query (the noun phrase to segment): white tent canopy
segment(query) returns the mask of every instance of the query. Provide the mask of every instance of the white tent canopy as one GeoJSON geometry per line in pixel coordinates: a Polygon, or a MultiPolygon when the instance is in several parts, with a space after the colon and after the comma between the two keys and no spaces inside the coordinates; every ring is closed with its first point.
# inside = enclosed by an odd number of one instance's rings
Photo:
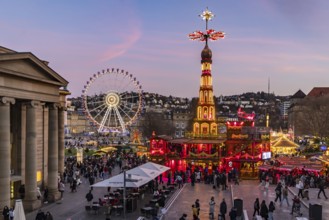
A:
{"type": "MultiPolygon", "coordinates": [[[[147,183],[161,174],[166,171],[170,169],[170,168],[165,166],[150,162],[149,162],[127,171],[126,172],[126,187],[139,187],[147,183]]],[[[121,173],[117,175],[92,185],[91,187],[124,187],[124,175],[125,174],[121,173]]]]}
{"type": "Polygon", "coordinates": [[[22,200],[16,200],[15,204],[14,215],[14,220],[26,220],[25,214],[22,202],[22,200]]]}
{"type": "MultiPolygon", "coordinates": [[[[124,174],[122,173],[119,174],[110,178],[97,183],[92,185],[91,187],[124,187],[124,174]]],[[[136,188],[141,186],[147,183],[152,179],[148,177],[139,176],[126,173],[126,187],[131,187],[136,188]]]]}
{"type": "Polygon", "coordinates": [[[154,170],[160,171],[158,172],[162,173],[166,171],[171,169],[170,168],[166,166],[160,165],[152,162],[148,162],[139,166],[140,168],[144,168],[154,170]]]}
{"type": "Polygon", "coordinates": [[[152,179],[153,179],[160,175],[163,172],[161,172],[157,170],[153,170],[145,168],[137,167],[134,168],[127,171],[126,172],[126,173],[135,175],[145,177],[152,179]]]}

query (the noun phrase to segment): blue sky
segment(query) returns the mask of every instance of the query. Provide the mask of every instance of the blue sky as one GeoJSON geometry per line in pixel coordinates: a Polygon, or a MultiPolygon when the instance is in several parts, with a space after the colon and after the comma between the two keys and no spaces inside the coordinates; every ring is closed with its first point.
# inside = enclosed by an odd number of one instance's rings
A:
{"type": "Polygon", "coordinates": [[[78,96],[91,75],[105,68],[118,68],[130,72],[139,80],[145,91],[182,97],[197,97],[200,78],[200,55],[204,43],[190,41],[187,36],[192,31],[205,29],[205,23],[198,16],[207,6],[216,16],[209,24],[209,28],[226,32],[226,38],[209,44],[213,54],[212,72],[215,95],[230,95],[248,92],[267,91],[268,77],[271,81],[270,91],[278,95],[291,95],[301,88],[306,94],[314,87],[329,87],[329,30],[328,26],[329,16],[329,1],[325,0],[184,0],[155,1],[151,0],[121,0],[93,1],[73,0],[69,1],[59,0],[55,1],[33,0],[27,1],[9,0],[0,0],[0,45],[21,52],[30,51],[41,59],[49,61],[49,66],[69,81],[69,89],[73,96],[78,96]]]}

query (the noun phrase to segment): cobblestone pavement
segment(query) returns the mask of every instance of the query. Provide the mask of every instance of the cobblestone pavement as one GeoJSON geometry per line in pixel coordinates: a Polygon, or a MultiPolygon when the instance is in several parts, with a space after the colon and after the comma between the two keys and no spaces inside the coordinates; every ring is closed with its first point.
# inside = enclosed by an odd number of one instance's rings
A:
{"type": "MultiPolygon", "coordinates": [[[[165,216],[165,220],[178,219],[184,213],[188,214],[188,219],[192,219],[192,211],[191,206],[197,198],[200,199],[201,207],[200,220],[209,219],[209,207],[208,203],[211,196],[215,196],[216,205],[215,214],[218,215],[219,209],[219,205],[223,198],[225,198],[228,206],[228,210],[230,210],[232,206],[232,198],[239,198],[243,200],[243,207],[247,212],[249,219],[252,219],[253,211],[253,204],[256,198],[258,197],[260,201],[265,200],[267,205],[275,199],[275,185],[271,185],[267,193],[263,189],[263,187],[259,186],[259,182],[254,180],[242,180],[239,185],[230,185],[229,190],[223,191],[219,191],[212,189],[212,186],[201,183],[197,184],[193,187],[189,184],[186,185],[184,189],[174,203],[169,208],[165,216]]],[[[310,200],[303,199],[302,201],[304,205],[301,208],[302,217],[308,219],[309,215],[308,204],[318,204],[322,205],[322,220],[329,220],[329,200],[324,199],[323,195],[321,195],[322,199],[317,199],[318,189],[310,189],[310,200]]],[[[293,196],[298,192],[295,187],[289,187],[289,202],[290,206],[288,207],[285,201],[281,207],[279,201],[276,202],[276,209],[274,212],[274,219],[295,220],[297,216],[290,214],[291,210],[293,196]]],[[[227,215],[225,219],[229,219],[227,215]]]]}
{"type": "Polygon", "coordinates": [[[198,199],[200,200],[200,216],[199,216],[201,220],[205,219],[209,219],[209,203],[211,196],[214,196],[216,204],[215,207],[215,216],[217,216],[219,212],[219,206],[223,198],[225,198],[229,211],[232,206],[232,199],[230,190],[217,190],[212,188],[212,185],[200,183],[196,183],[194,187],[191,186],[191,184],[186,184],[179,196],[170,207],[169,207],[165,216],[165,220],[177,220],[181,217],[183,213],[187,214],[189,220],[192,219],[192,204],[194,204],[195,200],[198,199]]]}
{"type": "MultiPolygon", "coordinates": [[[[225,191],[213,189],[211,184],[197,183],[193,188],[190,184],[186,184],[176,199],[166,204],[167,212],[162,220],[178,220],[180,216],[184,213],[188,214],[188,220],[192,219],[192,212],[191,205],[194,204],[195,200],[199,198],[201,207],[200,216],[200,220],[209,219],[209,199],[214,195],[216,204],[215,211],[215,216],[218,216],[220,202],[225,198],[228,206],[229,211],[232,206],[232,198],[241,198],[243,201],[243,208],[247,211],[249,219],[252,219],[253,209],[253,201],[258,197],[260,201],[265,200],[267,205],[275,199],[275,185],[271,185],[266,194],[258,181],[246,180],[242,180],[239,185],[229,185],[229,188],[225,191]]],[[[90,213],[86,212],[84,208],[86,204],[85,196],[89,189],[89,185],[86,180],[83,180],[83,184],[79,186],[77,193],[65,192],[64,199],[61,203],[57,203],[45,204],[42,208],[43,211],[50,211],[56,220],[91,220],[106,219],[105,210],[101,210],[98,214],[90,213]]],[[[311,200],[303,199],[303,205],[301,211],[304,217],[308,218],[309,213],[308,208],[309,204],[318,204],[322,205],[322,220],[329,220],[329,200],[325,200],[322,194],[321,199],[317,199],[318,189],[310,189],[309,196],[311,200]]],[[[274,219],[295,220],[296,216],[290,215],[293,195],[297,193],[297,189],[293,187],[289,187],[289,198],[290,208],[285,202],[281,207],[279,202],[276,203],[276,209],[274,213],[274,219]]],[[[126,219],[136,220],[140,215],[140,207],[147,203],[150,195],[146,195],[146,198],[138,200],[138,209],[133,213],[128,213],[126,219]]],[[[106,189],[97,188],[93,190],[94,201],[106,194],[106,189]]],[[[26,214],[27,220],[35,220],[36,212],[26,214]]],[[[123,219],[123,216],[116,216],[112,214],[111,220],[123,219]]],[[[67,192],[69,187],[67,184],[67,192]]],[[[174,194],[171,198],[175,198],[174,194]]],[[[227,214],[226,219],[229,219],[227,214]]]]}

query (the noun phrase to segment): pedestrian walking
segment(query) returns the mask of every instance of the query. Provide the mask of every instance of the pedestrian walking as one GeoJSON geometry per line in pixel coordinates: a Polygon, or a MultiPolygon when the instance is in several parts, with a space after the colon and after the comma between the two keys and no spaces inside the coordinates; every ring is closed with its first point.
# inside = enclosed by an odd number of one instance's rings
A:
{"type": "Polygon", "coordinates": [[[212,196],[210,201],[209,204],[209,217],[212,219],[214,219],[215,205],[216,204],[214,200],[214,197],[212,196]]]}
{"type": "Polygon", "coordinates": [[[302,181],[301,179],[298,184],[297,183],[296,187],[298,190],[298,197],[300,197],[304,198],[303,192],[304,186],[303,182],[302,181]]]}
{"type": "Polygon", "coordinates": [[[260,207],[260,213],[261,217],[265,219],[266,220],[268,220],[268,211],[269,211],[267,206],[265,202],[265,200],[263,200],[260,207]]]}
{"type": "Polygon", "coordinates": [[[193,172],[190,177],[191,181],[191,186],[194,186],[195,184],[196,178],[195,180],[196,176],[195,178],[195,173],[193,172]]]}
{"type": "Polygon", "coordinates": [[[265,182],[264,189],[264,193],[268,194],[266,193],[268,193],[269,185],[269,181],[268,178],[265,182]]]}
{"type": "Polygon", "coordinates": [[[222,220],[225,220],[225,216],[227,212],[227,205],[225,199],[224,197],[220,205],[220,216],[222,220]]]}
{"type": "Polygon", "coordinates": [[[63,196],[65,189],[65,185],[61,180],[59,183],[58,189],[59,187],[59,191],[61,194],[61,200],[63,200],[63,196]]]}
{"type": "Polygon", "coordinates": [[[87,201],[88,204],[91,205],[93,199],[93,195],[91,189],[86,195],[85,197],[87,201]]]}
{"type": "Polygon", "coordinates": [[[49,191],[47,187],[46,188],[45,186],[43,195],[44,203],[45,204],[49,203],[48,202],[48,199],[49,191]]]}
{"type": "Polygon", "coordinates": [[[259,198],[256,198],[255,202],[254,203],[254,209],[253,218],[257,212],[257,215],[261,214],[260,213],[260,207],[259,198]]]}
{"type": "Polygon", "coordinates": [[[271,201],[269,205],[268,212],[268,214],[269,220],[273,220],[273,213],[275,209],[275,206],[273,201],[271,201]]]}
{"type": "Polygon", "coordinates": [[[178,185],[178,188],[181,188],[183,179],[182,178],[181,176],[177,174],[175,181],[178,185]]]}
{"type": "Polygon", "coordinates": [[[198,216],[198,211],[194,204],[192,206],[192,210],[193,220],[198,220],[199,219],[198,216]]]}
{"type": "Polygon", "coordinates": [[[199,199],[196,199],[195,203],[195,207],[197,210],[197,216],[199,216],[200,212],[200,204],[199,199]]]}
{"type": "Polygon", "coordinates": [[[275,197],[275,202],[277,202],[277,200],[280,200],[280,204],[281,203],[281,199],[282,189],[282,185],[280,181],[275,189],[276,199],[275,197]]]}
{"type": "Polygon", "coordinates": [[[282,190],[282,199],[280,203],[280,205],[281,207],[283,202],[285,199],[289,208],[290,204],[289,206],[288,195],[288,188],[286,185],[282,190]]]}
{"type": "Polygon", "coordinates": [[[320,199],[320,193],[322,192],[326,200],[327,199],[328,199],[326,195],[324,190],[325,186],[325,181],[323,180],[322,179],[319,185],[318,199],[320,199]]]}

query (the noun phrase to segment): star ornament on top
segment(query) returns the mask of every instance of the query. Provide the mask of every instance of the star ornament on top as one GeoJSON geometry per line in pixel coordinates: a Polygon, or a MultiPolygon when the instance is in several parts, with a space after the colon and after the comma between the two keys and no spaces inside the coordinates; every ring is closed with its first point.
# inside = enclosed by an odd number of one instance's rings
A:
{"type": "Polygon", "coordinates": [[[208,21],[213,20],[211,19],[215,16],[210,10],[209,12],[208,7],[205,11],[204,10],[200,16],[202,19],[206,21],[206,30],[205,32],[199,31],[194,31],[194,32],[189,34],[189,38],[192,40],[197,40],[202,42],[204,41],[208,41],[208,39],[215,41],[219,39],[223,39],[225,37],[225,33],[220,31],[216,31],[213,29],[208,29],[208,21]]]}
{"type": "Polygon", "coordinates": [[[209,11],[207,7],[206,10],[201,13],[203,14],[199,15],[203,20],[209,21],[212,20],[212,19],[215,15],[210,11],[209,11]]]}

